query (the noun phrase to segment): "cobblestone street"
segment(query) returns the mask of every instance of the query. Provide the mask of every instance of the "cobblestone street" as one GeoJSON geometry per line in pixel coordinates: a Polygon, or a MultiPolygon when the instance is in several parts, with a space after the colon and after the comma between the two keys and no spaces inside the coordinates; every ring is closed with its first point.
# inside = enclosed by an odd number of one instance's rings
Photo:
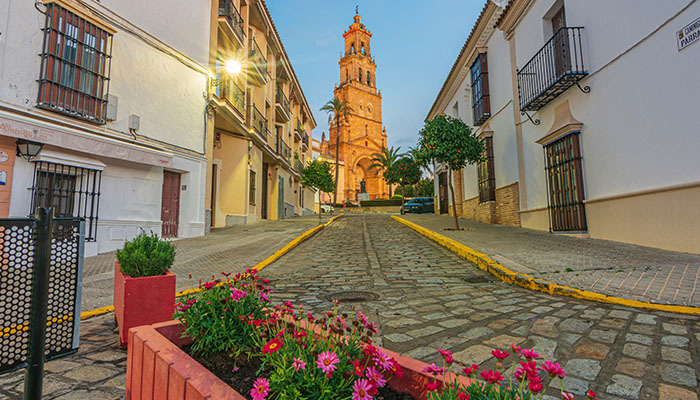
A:
{"type": "MultiPolygon", "coordinates": [[[[380,345],[427,362],[440,361],[436,348],[451,349],[459,363],[494,367],[497,361],[490,355],[493,348],[507,348],[514,343],[527,347],[533,346],[544,357],[558,361],[567,370],[564,389],[581,395],[591,388],[599,394],[599,399],[698,399],[698,347],[700,324],[698,317],[660,312],[654,312],[548,295],[505,284],[441,247],[385,216],[344,217],[264,270],[261,275],[271,280],[276,289],[275,300],[301,302],[317,313],[327,310],[330,304],[326,296],[335,292],[358,290],[368,291],[379,296],[377,300],[355,303],[356,307],[370,316],[380,327],[380,345]]],[[[549,394],[558,399],[558,389],[551,388],[549,394]]]]}

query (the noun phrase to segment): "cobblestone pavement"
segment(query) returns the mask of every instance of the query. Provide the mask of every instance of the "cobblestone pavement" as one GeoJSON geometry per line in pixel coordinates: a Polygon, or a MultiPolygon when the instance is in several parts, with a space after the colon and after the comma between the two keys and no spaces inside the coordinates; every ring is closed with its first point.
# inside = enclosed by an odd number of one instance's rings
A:
{"type": "MultiPolygon", "coordinates": [[[[214,230],[210,235],[173,241],[176,246],[176,258],[172,270],[177,276],[177,290],[189,289],[199,279],[208,279],[223,272],[241,272],[268,257],[305,231],[318,224],[318,216],[308,216],[277,221],[262,221],[255,224],[214,230]],[[193,274],[193,283],[188,278],[188,272],[193,274]]],[[[116,259],[116,252],[110,252],[85,259],[82,293],[82,310],[86,311],[113,304],[113,293],[114,263],[116,259]]],[[[325,215],[321,221],[325,222],[329,219],[325,215]]]]}
{"type": "MultiPolygon", "coordinates": [[[[463,364],[477,363],[488,368],[495,368],[496,360],[490,355],[493,348],[507,348],[514,343],[527,347],[531,347],[548,359],[554,359],[566,369],[565,389],[581,395],[591,388],[599,394],[599,399],[698,399],[700,317],[641,310],[549,295],[502,283],[461,258],[385,216],[348,216],[338,221],[261,272],[262,276],[272,280],[275,301],[290,300],[303,303],[315,313],[326,311],[331,305],[325,296],[335,291],[364,290],[379,295],[378,300],[353,303],[380,326],[380,337],[378,342],[387,348],[427,362],[439,362],[438,348],[453,350],[456,362],[463,364]]],[[[558,399],[558,389],[550,388],[547,400],[558,399]]]]}
{"type": "MultiPolygon", "coordinates": [[[[124,399],[124,394],[127,352],[118,346],[118,335],[112,312],[104,315],[83,321],[81,325],[81,338],[79,350],[76,354],[55,360],[46,363],[43,385],[43,399],[78,399],[103,400],[124,399]]],[[[24,385],[23,381],[25,370],[23,369],[0,376],[0,399],[8,399],[17,400],[22,399],[24,385]]]]}
{"type": "Polygon", "coordinates": [[[458,241],[478,251],[483,252],[502,265],[514,271],[524,273],[573,287],[620,297],[665,304],[700,306],[700,255],[696,255],[596,239],[582,239],[521,228],[486,223],[460,218],[460,227],[467,229],[460,231],[444,230],[454,225],[453,217],[424,214],[401,216],[403,218],[458,241]]]}

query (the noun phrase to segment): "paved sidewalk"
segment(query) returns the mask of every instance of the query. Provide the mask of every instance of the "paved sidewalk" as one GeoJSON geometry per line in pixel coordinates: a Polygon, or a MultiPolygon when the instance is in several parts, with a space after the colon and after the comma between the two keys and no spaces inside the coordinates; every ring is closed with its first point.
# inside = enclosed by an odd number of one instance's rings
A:
{"type": "Polygon", "coordinates": [[[445,230],[454,226],[453,217],[423,214],[400,216],[407,220],[455,240],[487,255],[497,262],[509,269],[580,289],[636,300],[665,304],[700,306],[700,255],[695,255],[596,239],[582,239],[510,226],[482,223],[474,220],[460,219],[460,227],[466,229],[462,231],[445,230]]]}
{"type": "MultiPolygon", "coordinates": [[[[670,399],[697,400],[700,390],[698,386],[700,326],[700,317],[637,309],[541,293],[504,283],[462,258],[387,216],[346,216],[262,271],[260,275],[272,281],[274,302],[289,300],[318,315],[332,307],[327,295],[343,291],[355,291],[348,297],[359,301],[363,290],[378,298],[341,305],[345,312],[352,303],[380,327],[378,342],[387,348],[427,362],[440,362],[437,348],[453,350],[455,360],[462,365],[478,364],[483,368],[494,368],[497,362],[490,352],[495,348],[508,349],[514,343],[534,349],[549,360],[555,360],[566,369],[565,390],[576,393],[578,399],[584,398],[588,389],[593,389],[601,400],[644,399],[670,399]]],[[[558,383],[547,391],[544,400],[560,400],[558,383]]]]}
{"type": "MultiPolygon", "coordinates": [[[[172,270],[177,276],[177,291],[189,289],[200,279],[211,279],[211,275],[218,275],[222,272],[241,272],[265,259],[302,233],[318,224],[318,216],[308,216],[277,221],[263,221],[250,225],[212,230],[210,235],[173,241],[176,246],[176,258],[172,270]],[[188,273],[192,274],[192,282],[188,278],[188,273]]],[[[111,252],[85,259],[82,294],[82,310],[86,311],[112,304],[114,268],[117,253],[111,252]]],[[[321,222],[326,222],[330,216],[324,215],[321,222]]]]}

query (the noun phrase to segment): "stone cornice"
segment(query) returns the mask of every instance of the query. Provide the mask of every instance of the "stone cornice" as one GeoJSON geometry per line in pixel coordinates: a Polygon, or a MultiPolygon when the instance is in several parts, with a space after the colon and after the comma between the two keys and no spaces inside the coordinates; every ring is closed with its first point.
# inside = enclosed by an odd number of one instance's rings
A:
{"type": "Polygon", "coordinates": [[[532,0],[511,0],[503,14],[496,23],[499,29],[505,33],[507,39],[511,36],[516,25],[520,18],[528,7],[532,2],[532,0]]]}

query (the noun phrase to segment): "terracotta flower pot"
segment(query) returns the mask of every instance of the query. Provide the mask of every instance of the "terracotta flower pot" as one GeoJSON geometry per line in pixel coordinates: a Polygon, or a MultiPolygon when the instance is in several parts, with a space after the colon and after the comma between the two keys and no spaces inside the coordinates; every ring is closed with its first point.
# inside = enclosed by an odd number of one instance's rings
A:
{"type": "Polygon", "coordinates": [[[115,317],[119,328],[119,339],[121,347],[126,347],[128,342],[128,332],[130,328],[144,325],[148,325],[173,319],[176,288],[176,277],[170,270],[163,275],[133,278],[121,272],[119,263],[115,261],[114,300],[115,317]]]}
{"type": "MultiPolygon", "coordinates": [[[[221,399],[242,400],[246,399],[207,369],[181,350],[179,346],[189,344],[192,339],[180,337],[183,328],[179,321],[174,320],[147,326],[132,328],[129,332],[129,349],[127,354],[126,399],[149,399],[154,398],[174,400],[191,399],[221,399]]],[[[401,364],[404,373],[402,377],[393,377],[389,382],[389,386],[400,393],[408,393],[420,400],[426,400],[425,385],[432,380],[431,376],[420,371],[429,364],[387,350],[381,349],[401,364]]],[[[468,386],[470,380],[460,375],[460,382],[468,386]]],[[[449,373],[447,378],[452,380],[456,377],[449,373]]]]}

